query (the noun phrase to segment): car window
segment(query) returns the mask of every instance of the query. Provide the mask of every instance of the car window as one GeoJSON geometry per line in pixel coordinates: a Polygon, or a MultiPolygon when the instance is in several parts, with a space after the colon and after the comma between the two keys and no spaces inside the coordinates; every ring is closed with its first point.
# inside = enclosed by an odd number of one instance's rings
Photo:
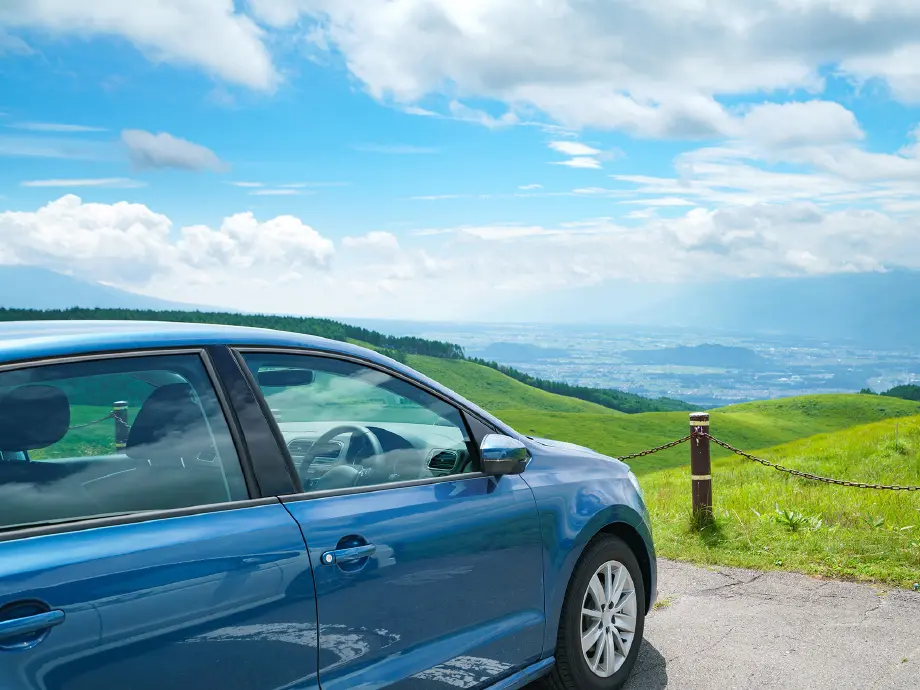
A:
{"type": "Polygon", "coordinates": [[[478,471],[477,457],[462,415],[456,407],[414,385],[380,370],[352,362],[319,356],[263,353],[248,353],[244,357],[281,431],[306,491],[329,490],[458,475],[478,471]]]}
{"type": "Polygon", "coordinates": [[[244,477],[227,424],[200,356],[194,354],[100,359],[0,371],[0,529],[73,519],[228,502],[248,498],[244,477]]]}

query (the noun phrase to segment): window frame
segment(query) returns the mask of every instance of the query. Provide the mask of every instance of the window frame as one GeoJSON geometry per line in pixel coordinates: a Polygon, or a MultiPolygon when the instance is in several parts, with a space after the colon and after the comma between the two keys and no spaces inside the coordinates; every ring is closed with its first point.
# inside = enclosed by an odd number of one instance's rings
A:
{"type": "Polygon", "coordinates": [[[64,355],[0,363],[0,373],[14,370],[104,360],[177,355],[196,355],[202,364],[208,381],[212,387],[225,422],[228,428],[249,495],[246,499],[170,509],[131,512],[120,515],[66,519],[47,524],[5,529],[0,525],[0,543],[27,538],[178,517],[195,515],[279,503],[278,497],[261,495],[246,443],[220,377],[216,370],[206,347],[192,346],[180,347],[148,348],[132,350],[106,351],[74,355],[64,355]]]}
{"type": "Polygon", "coordinates": [[[480,448],[481,434],[474,433],[474,427],[483,426],[499,433],[504,433],[456,400],[440,391],[390,367],[372,360],[340,352],[306,348],[250,345],[232,345],[231,349],[259,401],[261,407],[269,422],[286,463],[288,471],[296,480],[296,493],[279,495],[280,500],[284,503],[397,489],[456,481],[479,479],[490,476],[481,471],[389,483],[310,492],[303,491],[299,476],[281,432],[264,396],[244,358],[247,353],[309,356],[344,361],[374,369],[404,382],[419,389],[456,409],[463,423],[470,444],[478,454],[480,448]],[[471,419],[475,420],[477,424],[471,424],[471,419]]]}

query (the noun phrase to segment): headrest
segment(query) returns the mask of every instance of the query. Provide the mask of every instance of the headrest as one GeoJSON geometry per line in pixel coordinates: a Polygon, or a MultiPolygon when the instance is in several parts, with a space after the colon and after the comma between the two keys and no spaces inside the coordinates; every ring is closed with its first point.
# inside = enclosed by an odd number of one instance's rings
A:
{"type": "Polygon", "coordinates": [[[212,447],[211,435],[202,409],[193,397],[193,391],[187,383],[164,385],[155,390],[142,405],[131,427],[126,444],[126,454],[133,459],[163,462],[179,462],[180,458],[195,458],[202,451],[212,447]]]}
{"type": "Polygon", "coordinates": [[[0,396],[0,449],[7,451],[24,451],[45,448],[61,440],[68,433],[70,422],[70,406],[67,396],[61,389],[47,385],[25,385],[13,389],[0,396]]]}

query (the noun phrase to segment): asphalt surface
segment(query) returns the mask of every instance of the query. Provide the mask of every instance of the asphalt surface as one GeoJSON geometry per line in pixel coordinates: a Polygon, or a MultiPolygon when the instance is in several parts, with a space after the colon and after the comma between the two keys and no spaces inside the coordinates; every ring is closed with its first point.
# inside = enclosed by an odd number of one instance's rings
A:
{"type": "Polygon", "coordinates": [[[627,690],[659,690],[665,688],[684,690],[914,690],[920,689],[920,593],[896,589],[885,590],[867,585],[816,579],[797,574],[776,572],[765,573],[731,568],[705,568],[660,559],[659,600],[665,603],[647,618],[644,643],[627,690]]]}

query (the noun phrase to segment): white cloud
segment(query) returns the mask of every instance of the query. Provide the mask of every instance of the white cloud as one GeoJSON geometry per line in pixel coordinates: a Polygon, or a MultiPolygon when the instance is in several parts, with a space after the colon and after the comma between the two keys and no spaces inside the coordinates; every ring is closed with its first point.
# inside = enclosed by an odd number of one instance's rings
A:
{"type": "Polygon", "coordinates": [[[126,39],[153,61],[193,66],[228,81],[256,89],[271,90],[280,80],[264,42],[264,33],[252,19],[236,11],[233,0],[85,0],[76,3],[69,0],[5,0],[0,7],[0,27],[36,29],[54,36],[118,36],[126,39]]]}
{"type": "Polygon", "coordinates": [[[454,100],[449,103],[449,111],[453,119],[461,121],[476,123],[492,129],[518,124],[519,120],[513,111],[509,111],[498,117],[496,117],[484,111],[472,108],[458,101],[454,100]]]}
{"type": "Polygon", "coordinates": [[[544,187],[540,184],[527,184],[525,185],[521,185],[517,188],[522,191],[529,191],[542,189],[544,187]]]}
{"type": "Polygon", "coordinates": [[[223,283],[269,277],[273,279],[291,270],[325,269],[334,254],[333,243],[296,218],[284,215],[261,223],[249,212],[227,217],[216,230],[204,225],[184,227],[174,232],[171,220],[141,204],[122,202],[112,204],[84,203],[78,196],[66,195],[32,212],[0,212],[0,263],[18,263],[39,265],[92,280],[104,281],[134,289],[159,281],[161,285],[181,286],[178,291],[187,291],[183,299],[191,300],[188,291],[191,280],[223,283]]]}
{"type": "Polygon", "coordinates": [[[895,97],[905,102],[914,103],[920,102],[920,41],[907,44],[895,45],[886,50],[865,55],[857,55],[843,61],[841,66],[843,70],[862,80],[866,80],[876,77],[883,79],[888,85],[895,97]]]}
{"type": "MultiPolygon", "coordinates": [[[[502,297],[596,284],[605,281],[678,282],[708,278],[792,275],[920,267],[920,225],[912,214],[901,218],[879,211],[829,209],[810,201],[740,205],[721,209],[693,208],[667,218],[657,216],[652,205],[636,210],[626,226],[606,217],[555,224],[492,224],[436,228],[400,235],[379,231],[343,239],[338,253],[331,242],[295,216],[282,216],[261,222],[251,212],[231,215],[215,226],[174,227],[169,218],[139,204],[89,204],[67,195],[33,212],[0,212],[0,263],[35,264],[161,297],[245,309],[333,315],[450,318],[475,315],[467,310],[502,297]],[[515,256],[515,271],[507,271],[507,256],[515,256]],[[462,275],[463,281],[445,280],[446,275],[462,275]]],[[[667,186],[653,178],[644,184],[667,186]]]]}
{"type": "Polygon", "coordinates": [[[598,169],[602,167],[601,163],[598,159],[586,156],[578,156],[568,160],[552,162],[553,164],[582,169],[598,169]]]}
{"type": "Polygon", "coordinates": [[[551,149],[569,156],[577,157],[578,156],[596,156],[602,152],[597,149],[578,142],[568,141],[553,141],[548,144],[551,149]]]}
{"type": "Polygon", "coordinates": [[[84,178],[80,179],[50,179],[25,181],[20,184],[24,187],[47,188],[97,187],[118,188],[133,188],[145,186],[143,182],[126,178],[84,178]]]}
{"type": "Polygon", "coordinates": [[[364,235],[357,237],[347,236],[342,239],[342,246],[346,248],[362,249],[366,249],[383,252],[394,252],[400,249],[399,241],[396,236],[391,233],[382,231],[372,231],[364,235]]]}
{"type": "Polygon", "coordinates": [[[14,128],[38,132],[75,133],[101,132],[108,131],[104,128],[75,124],[35,122],[19,122],[10,126],[14,128]]]}
{"type": "Polygon", "coordinates": [[[740,124],[740,134],[743,139],[771,149],[777,147],[820,146],[861,140],[864,135],[853,113],[836,102],[824,101],[809,101],[807,102],[773,103],[758,104],[749,108],[740,124]]]}
{"type": "Polygon", "coordinates": [[[515,108],[534,107],[566,126],[622,129],[639,136],[693,138],[723,136],[737,129],[737,118],[719,102],[718,97],[802,89],[820,92],[828,65],[859,79],[883,78],[898,98],[916,99],[920,94],[920,4],[909,0],[862,0],[855,5],[838,0],[767,0],[760,2],[664,0],[656,3],[505,0],[458,2],[451,0],[251,0],[254,15],[276,27],[292,28],[303,14],[315,20],[309,26],[376,98],[415,107],[427,94],[447,94],[455,102],[466,98],[495,99],[515,108]]]}
{"type": "Polygon", "coordinates": [[[188,170],[202,170],[221,171],[226,167],[214,152],[205,147],[171,135],[167,133],[159,133],[155,134],[141,130],[124,130],[122,134],[122,140],[127,149],[129,158],[138,169],[174,168],[188,170]]]}
{"type": "Polygon", "coordinates": [[[235,182],[230,182],[230,184],[237,187],[246,188],[260,188],[265,186],[264,183],[259,182],[233,181],[235,182]]]}

